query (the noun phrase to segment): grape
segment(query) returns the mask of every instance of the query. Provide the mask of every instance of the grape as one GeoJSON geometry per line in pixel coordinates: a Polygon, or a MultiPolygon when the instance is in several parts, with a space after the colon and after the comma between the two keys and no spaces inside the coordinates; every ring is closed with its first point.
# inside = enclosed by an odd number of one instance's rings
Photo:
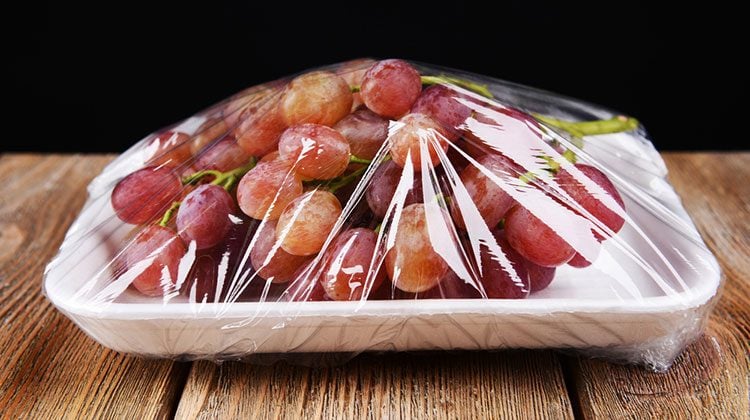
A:
{"type": "Polygon", "coordinates": [[[524,262],[529,275],[530,289],[531,292],[537,292],[544,289],[549,286],[549,285],[555,276],[556,268],[552,267],[546,267],[538,265],[528,260],[524,259],[524,262]]]}
{"type": "Polygon", "coordinates": [[[471,115],[471,109],[461,101],[462,95],[450,87],[443,85],[434,85],[424,90],[411,109],[411,113],[418,113],[426,115],[430,117],[441,125],[449,140],[457,140],[461,135],[462,126],[467,118],[471,115]]]}
{"type": "Polygon", "coordinates": [[[373,159],[388,136],[389,121],[379,116],[366,108],[363,108],[345,117],[336,124],[334,128],[345,137],[349,144],[351,154],[360,158],[367,159],[373,159]]]}
{"type": "Polygon", "coordinates": [[[479,298],[482,296],[475,286],[466,282],[457,275],[453,270],[449,270],[447,274],[440,281],[438,285],[425,292],[419,294],[417,297],[423,299],[462,299],[479,298]]]}
{"type": "Polygon", "coordinates": [[[391,158],[401,167],[405,166],[407,158],[411,157],[412,163],[416,172],[421,172],[421,144],[425,144],[429,155],[429,159],[434,167],[440,164],[438,153],[436,149],[436,143],[444,152],[449,147],[443,135],[442,130],[438,124],[430,118],[422,114],[408,114],[398,122],[402,125],[390,136],[391,146],[391,158]]]}
{"type": "Polygon", "coordinates": [[[290,82],[284,94],[281,104],[281,115],[288,126],[306,123],[314,123],[329,126],[334,124],[350,112],[353,100],[349,85],[339,76],[328,72],[316,71],[301,75],[290,82]]]}
{"type": "Polygon", "coordinates": [[[242,211],[249,216],[255,219],[277,220],[285,207],[293,200],[302,194],[303,190],[302,182],[298,176],[293,172],[290,164],[283,160],[274,160],[272,161],[260,162],[241,179],[237,187],[237,200],[242,211]]]}
{"type": "Polygon", "coordinates": [[[150,141],[145,152],[150,156],[145,163],[150,166],[159,166],[163,165],[174,166],[178,166],[188,161],[192,156],[190,149],[190,138],[186,133],[169,131],[159,135],[150,141]]]}
{"type": "Polygon", "coordinates": [[[342,211],[341,204],[334,194],[328,191],[320,190],[312,190],[298,197],[287,205],[280,217],[276,229],[277,238],[281,241],[282,248],[290,254],[304,256],[319,252],[342,211]]]}
{"type": "Polygon", "coordinates": [[[181,289],[181,293],[188,297],[189,301],[198,303],[205,302],[217,302],[217,294],[218,266],[221,260],[215,260],[214,256],[210,253],[201,252],[197,256],[189,273],[181,289]]]}
{"type": "Polygon", "coordinates": [[[143,224],[161,216],[164,211],[175,201],[179,199],[182,191],[181,181],[170,167],[147,167],[132,173],[118,182],[111,195],[111,203],[117,215],[122,221],[132,224],[143,224]]]}
{"type": "Polygon", "coordinates": [[[282,117],[279,107],[279,99],[273,99],[258,109],[252,108],[242,114],[238,125],[234,131],[239,146],[248,154],[254,156],[261,156],[273,151],[278,143],[279,138],[287,126],[282,117]]]}
{"type": "Polygon", "coordinates": [[[305,301],[321,301],[328,300],[325,290],[318,278],[318,272],[314,268],[308,272],[311,263],[307,263],[302,265],[295,273],[289,286],[280,299],[283,301],[292,301],[296,302],[305,301]]]}
{"type": "Polygon", "coordinates": [[[204,150],[202,152],[194,164],[196,170],[216,170],[224,172],[234,169],[247,164],[251,156],[238,145],[234,138],[228,135],[204,150]]]}
{"type": "MultiPolygon", "coordinates": [[[[586,187],[567,171],[563,169],[556,176],[556,180],[560,187],[569,194],[571,198],[579,204],[597,220],[604,224],[615,233],[619,232],[624,224],[624,219],[616,213],[610,209],[594,195],[587,191],[586,187]]],[[[598,185],[612,198],[616,201],[621,208],[624,209],[624,203],[620,195],[615,187],[606,175],[593,166],[582,164],[576,164],[575,167],[582,172],[584,176],[598,185]]],[[[598,232],[593,232],[599,241],[604,239],[598,232]]]]}
{"type": "Polygon", "coordinates": [[[578,253],[577,252],[574,256],[567,264],[573,267],[580,268],[584,268],[590,266],[592,263],[584,258],[583,256],[578,253]]]}
{"type": "Polygon", "coordinates": [[[282,134],[279,143],[279,153],[281,158],[294,161],[294,170],[303,177],[315,179],[332,179],[342,174],[349,164],[350,148],[346,138],[334,129],[319,124],[305,124],[290,127],[282,134]]]}
{"type": "Polygon", "coordinates": [[[375,254],[378,235],[373,229],[361,228],[352,228],[341,233],[331,245],[325,256],[325,264],[321,281],[328,296],[334,300],[345,300],[356,301],[362,298],[366,287],[369,287],[368,294],[377,290],[382,283],[385,274],[380,270],[376,276],[370,276],[371,285],[366,284],[370,271],[370,265],[375,254]]]}
{"type": "Polygon", "coordinates": [[[231,195],[223,188],[216,185],[205,184],[199,186],[185,197],[177,212],[176,223],[180,237],[187,243],[195,241],[197,249],[203,249],[212,247],[220,242],[228,232],[231,227],[235,205],[231,195]]]}
{"type": "MultiPolygon", "coordinates": [[[[375,216],[379,219],[383,219],[391,202],[394,197],[398,184],[401,178],[403,169],[391,160],[381,163],[371,178],[371,182],[366,192],[366,199],[369,206],[375,216]]],[[[419,176],[415,176],[411,187],[404,200],[403,206],[405,207],[414,203],[419,203],[423,201],[422,183],[419,176]]]]}
{"type": "Polygon", "coordinates": [[[213,141],[222,137],[227,132],[228,128],[226,123],[223,119],[215,118],[210,118],[200,125],[190,144],[190,150],[193,155],[198,156],[205,146],[213,141]]]}
{"type": "Polygon", "coordinates": [[[256,86],[240,92],[232,97],[222,110],[222,117],[229,128],[234,128],[241,121],[249,115],[256,113],[258,109],[271,102],[275,99],[278,101],[274,96],[278,97],[280,89],[283,85],[273,86],[277,82],[273,82],[265,86],[260,88],[256,86]]]}
{"type": "Polygon", "coordinates": [[[510,246],[502,231],[494,231],[492,232],[497,244],[510,262],[512,267],[503,267],[494,255],[491,253],[489,248],[483,245],[480,250],[481,268],[481,282],[488,298],[511,298],[516,299],[526,297],[529,293],[529,275],[526,267],[524,258],[510,246]],[[517,277],[515,280],[511,274],[514,273],[517,277]]]}
{"type": "Polygon", "coordinates": [[[162,296],[171,292],[177,281],[178,268],[180,261],[186,252],[185,245],[177,235],[170,229],[156,225],[150,225],[144,227],[122,251],[118,258],[122,267],[126,270],[136,269],[140,271],[132,281],[132,285],[141,293],[147,296],[162,296]],[[145,268],[135,266],[143,263],[151,260],[145,268]]]}
{"type": "Polygon", "coordinates": [[[250,254],[251,264],[261,278],[272,281],[274,283],[285,283],[293,279],[296,271],[310,260],[310,257],[292,255],[283,250],[276,239],[276,222],[267,220],[256,234],[255,242],[250,254]]]}
{"type": "MultiPolygon", "coordinates": [[[[505,192],[495,181],[484,174],[479,168],[485,168],[498,176],[502,182],[504,174],[514,178],[518,176],[516,165],[503,156],[495,154],[488,154],[478,159],[476,166],[470,164],[460,174],[460,178],[473,202],[486,224],[491,229],[498,225],[515,201],[512,197],[505,192]]],[[[451,208],[454,220],[459,228],[467,229],[458,207],[455,203],[451,208]]]]}
{"type": "Polygon", "coordinates": [[[362,99],[368,108],[381,116],[392,119],[396,119],[407,113],[417,99],[421,91],[421,79],[419,74],[411,65],[404,61],[395,59],[390,59],[378,62],[369,69],[363,79],[360,90],[362,99]]]}
{"type": "MultiPolygon", "coordinates": [[[[365,73],[371,68],[375,61],[371,59],[357,59],[344,63],[336,70],[336,74],[342,77],[350,87],[361,86],[365,73]]],[[[360,93],[358,92],[352,94],[353,100],[352,110],[356,109],[363,104],[360,93]]]]}
{"type": "Polygon", "coordinates": [[[505,223],[505,234],[510,245],[525,258],[539,265],[547,267],[554,267],[564,264],[574,256],[575,250],[569,245],[548,226],[521,205],[515,205],[507,212],[505,223]]]}
{"type": "MultiPolygon", "coordinates": [[[[418,203],[405,207],[400,216],[393,246],[386,255],[386,267],[389,278],[398,289],[408,292],[420,292],[428,290],[437,285],[440,280],[447,274],[448,266],[432,246],[432,241],[439,241],[446,240],[444,236],[439,238],[429,235],[424,204],[418,203]]],[[[445,223],[445,221],[431,221],[431,223],[445,223]]],[[[442,215],[447,221],[447,214],[442,215]]]]}

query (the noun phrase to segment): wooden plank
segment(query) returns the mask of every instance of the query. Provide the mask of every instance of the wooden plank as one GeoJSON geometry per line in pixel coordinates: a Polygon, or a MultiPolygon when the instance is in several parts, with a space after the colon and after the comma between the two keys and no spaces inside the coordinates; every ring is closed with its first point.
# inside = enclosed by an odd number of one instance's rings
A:
{"type": "Polygon", "coordinates": [[[200,418],[414,418],[449,419],[460,418],[572,418],[572,411],[557,356],[552,352],[532,351],[507,351],[503,352],[439,352],[388,354],[365,354],[342,366],[330,368],[308,368],[279,363],[269,366],[258,366],[240,363],[226,363],[219,366],[206,362],[195,363],[191,371],[176,414],[179,419],[200,418]]]}
{"type": "Polygon", "coordinates": [[[111,160],[111,156],[20,155],[6,154],[0,160],[0,302],[0,418],[112,418],[165,418],[172,414],[189,366],[168,361],[145,360],[115,353],[95,343],[59,312],[41,294],[43,267],[56,252],[68,227],[79,211],[86,197],[86,185],[111,160]]]}
{"type": "Polygon", "coordinates": [[[670,178],[708,245],[718,257],[725,276],[724,291],[710,320],[705,335],[690,347],[666,374],[649,373],[640,368],[619,366],[600,361],[580,359],[569,359],[580,411],[586,418],[748,418],[750,411],[748,400],[750,393],[750,275],[750,162],[750,153],[710,154],[671,153],[664,155],[670,171],[670,178]]]}

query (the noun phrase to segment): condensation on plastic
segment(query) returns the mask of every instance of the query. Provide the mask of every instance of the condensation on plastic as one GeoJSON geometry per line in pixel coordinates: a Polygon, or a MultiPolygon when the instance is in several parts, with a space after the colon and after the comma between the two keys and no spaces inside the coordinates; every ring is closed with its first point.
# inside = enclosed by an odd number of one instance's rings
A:
{"type": "MultiPolygon", "coordinates": [[[[250,88],[198,114],[143,139],[107,166],[89,186],[89,199],[45,274],[45,293],[54,304],[97,341],[115,350],[155,357],[189,359],[310,360],[311,356],[341,361],[364,351],[530,348],[562,348],[664,370],[701,331],[721,284],[720,270],[666,179],[666,168],[641,126],[635,124],[624,131],[595,135],[577,132],[563,122],[611,120],[619,115],[609,110],[527,87],[459,71],[412,63],[422,76],[442,77],[448,104],[469,111],[456,126],[417,129],[408,158],[398,166],[390,154],[393,139],[403,134],[409,120],[389,120],[387,138],[359,179],[335,193],[343,209],[318,252],[293,263],[301,266],[289,282],[277,283],[258,274],[269,259],[253,268],[251,252],[260,239],[258,233],[274,221],[251,219],[238,210],[230,217],[234,225],[224,241],[210,250],[196,250],[195,243],[187,243],[174,279],[169,269],[159,266],[158,250],[127,266],[119,261],[143,226],[128,225],[116,216],[111,203],[112,190],[123,177],[148,165],[160,152],[154,139],[163,132],[185,133],[175,148],[194,145],[191,155],[164,163],[178,177],[192,174],[198,160],[247,160],[235,140],[250,123],[274,116],[290,78],[250,88]],[[593,265],[583,268],[560,265],[550,286],[532,293],[528,275],[495,224],[485,224],[487,212],[500,211],[501,203],[491,201],[499,194],[511,198],[593,265]],[[377,238],[369,266],[346,266],[333,244],[344,232],[355,227],[377,238]],[[589,197],[624,219],[624,227],[616,233],[571,197],[559,174],[565,172],[589,193],[589,197]],[[378,169],[396,171],[396,185],[382,221],[368,207],[367,192],[378,180],[378,169]],[[160,297],[142,295],[129,284],[155,264],[161,273],[160,297]],[[332,301],[321,285],[332,278],[329,272],[347,273],[351,301],[332,301]],[[592,165],[612,181],[624,203],[624,210],[608,191],[581,171],[581,165],[592,165]],[[467,188],[467,179],[480,179],[484,186],[467,188]],[[571,151],[579,164],[570,163],[571,151]],[[497,299],[498,293],[515,299],[497,299]]],[[[360,60],[322,69],[356,81],[373,62],[360,60]]],[[[305,181],[307,190],[325,191],[332,182],[305,181]]],[[[273,249],[280,249],[286,231],[276,230],[273,249]]],[[[362,237],[351,233],[343,248],[357,246],[362,237]]],[[[539,246],[551,243],[548,235],[539,246]]]]}

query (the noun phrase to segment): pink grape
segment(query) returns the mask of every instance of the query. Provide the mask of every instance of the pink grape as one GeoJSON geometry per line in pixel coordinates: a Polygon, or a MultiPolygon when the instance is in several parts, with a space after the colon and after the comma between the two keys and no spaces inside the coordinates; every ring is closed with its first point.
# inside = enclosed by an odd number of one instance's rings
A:
{"type": "MultiPolygon", "coordinates": [[[[360,87],[364,77],[367,72],[375,63],[375,61],[371,59],[358,59],[343,63],[336,71],[336,74],[342,77],[350,87],[360,87]]],[[[357,108],[364,103],[361,98],[361,94],[358,92],[352,94],[353,100],[352,110],[358,109],[357,108]]]]}
{"type": "Polygon", "coordinates": [[[349,144],[351,154],[360,158],[367,159],[373,159],[388,136],[389,121],[379,116],[366,108],[363,108],[345,117],[336,124],[334,128],[345,137],[349,144]]]}
{"type": "Polygon", "coordinates": [[[378,62],[369,69],[363,79],[361,86],[361,96],[367,108],[384,117],[392,119],[396,119],[407,113],[417,99],[421,91],[421,79],[417,70],[404,60],[390,59],[378,62]]]}
{"type": "Polygon", "coordinates": [[[233,137],[229,136],[225,136],[224,138],[212,144],[201,152],[194,165],[196,170],[216,170],[224,172],[240,167],[248,163],[251,155],[239,146],[233,137]]]}
{"type": "MultiPolygon", "coordinates": [[[[469,164],[460,174],[460,178],[466,190],[486,224],[491,229],[498,225],[512,205],[516,201],[502,189],[498,183],[503,181],[503,176],[518,177],[518,168],[504,156],[495,154],[488,154],[477,159],[477,165],[469,164]],[[493,180],[484,173],[480,168],[488,170],[498,177],[500,181],[493,180]]],[[[467,229],[457,204],[453,204],[451,208],[456,225],[462,229],[467,229]]]]}
{"type": "Polygon", "coordinates": [[[182,184],[179,178],[172,168],[164,167],[147,167],[134,172],[118,182],[111,195],[111,203],[117,215],[122,221],[132,224],[143,224],[162,216],[163,212],[175,201],[179,200],[182,192],[182,184]]]}
{"type": "Polygon", "coordinates": [[[197,249],[203,249],[212,247],[220,242],[228,232],[233,224],[232,219],[235,207],[234,201],[228,192],[223,188],[217,185],[203,184],[188,194],[182,202],[177,212],[176,225],[180,236],[187,243],[195,241],[197,249]]]}
{"type": "Polygon", "coordinates": [[[198,254],[188,275],[182,287],[181,292],[183,295],[187,296],[190,301],[199,303],[204,302],[209,303],[218,301],[217,296],[218,265],[220,264],[220,260],[216,260],[212,253],[203,251],[198,254]]]}
{"type": "Polygon", "coordinates": [[[179,166],[191,159],[192,155],[190,149],[190,138],[186,133],[168,131],[157,136],[148,143],[147,150],[151,154],[145,163],[150,166],[159,166],[163,165],[172,166],[179,166]]]}
{"type": "Polygon", "coordinates": [[[262,156],[276,149],[280,136],[287,127],[280,110],[280,102],[276,97],[257,109],[252,107],[242,113],[238,124],[234,131],[239,146],[248,154],[254,156],[262,156]]]}
{"type": "Polygon", "coordinates": [[[321,281],[328,296],[334,300],[345,300],[356,301],[362,298],[366,287],[368,295],[378,289],[383,282],[384,274],[381,270],[374,276],[370,276],[371,264],[376,251],[377,235],[372,229],[362,228],[352,228],[341,233],[331,245],[325,256],[325,264],[321,281]],[[369,276],[371,284],[366,284],[369,276]]]}
{"type": "Polygon", "coordinates": [[[228,127],[225,121],[219,118],[209,118],[196,130],[196,133],[193,137],[190,144],[190,150],[192,155],[198,156],[203,149],[212,142],[222,137],[228,131],[228,127]]]}
{"type": "Polygon", "coordinates": [[[423,91],[411,109],[411,113],[418,113],[426,115],[430,117],[441,125],[447,137],[451,140],[457,140],[461,135],[462,126],[471,113],[471,109],[463,103],[466,99],[458,92],[454,89],[444,85],[433,85],[423,91]]]}
{"type": "Polygon", "coordinates": [[[237,200],[242,211],[249,216],[255,219],[277,220],[285,207],[296,198],[302,194],[303,190],[302,182],[298,175],[293,171],[290,163],[283,160],[274,160],[272,161],[261,161],[241,179],[237,187],[237,200]]]}
{"type": "Polygon", "coordinates": [[[438,285],[427,291],[419,294],[417,298],[426,299],[463,299],[480,298],[481,294],[475,286],[466,282],[457,275],[453,270],[449,270],[442,280],[438,284],[438,285]]]}
{"type": "Polygon", "coordinates": [[[556,267],[546,267],[538,265],[528,260],[525,260],[525,264],[529,275],[530,289],[531,293],[536,292],[547,288],[554,278],[556,271],[556,267]]]}
{"type": "Polygon", "coordinates": [[[173,291],[177,280],[179,262],[187,251],[181,239],[170,229],[156,225],[149,225],[144,227],[124,249],[118,257],[120,265],[126,270],[135,269],[136,265],[150,260],[147,266],[132,280],[132,286],[145,296],[161,296],[173,291]]]}
{"type": "Polygon", "coordinates": [[[332,179],[342,174],[349,164],[350,148],[346,138],[336,130],[319,124],[303,124],[290,127],[281,136],[279,143],[279,154],[282,159],[294,161],[294,170],[303,177],[315,179],[332,179]]]}
{"type": "Polygon", "coordinates": [[[276,236],[281,242],[281,247],[287,252],[293,255],[306,256],[319,252],[342,211],[341,205],[337,197],[329,191],[319,190],[312,190],[298,197],[288,204],[279,218],[276,230],[276,236]]]}
{"type": "Polygon", "coordinates": [[[581,254],[577,253],[574,256],[567,264],[573,267],[580,268],[584,268],[589,266],[593,263],[584,258],[581,254]]]}
{"type": "Polygon", "coordinates": [[[529,293],[529,277],[524,258],[512,248],[501,231],[493,231],[493,235],[499,247],[511,264],[511,267],[505,267],[497,260],[497,256],[493,255],[488,247],[482,246],[480,250],[481,266],[480,278],[486,294],[488,298],[511,299],[525,298],[529,293]],[[513,274],[515,274],[515,280],[513,274]]]}
{"type": "Polygon", "coordinates": [[[521,205],[515,205],[506,213],[505,228],[505,234],[512,247],[528,260],[542,266],[549,267],[555,267],[566,263],[574,256],[575,250],[542,221],[521,205]]]}
{"type": "MultiPolygon", "coordinates": [[[[423,204],[417,203],[405,207],[401,214],[395,234],[395,242],[393,246],[388,252],[385,259],[388,276],[397,288],[406,292],[422,292],[433,288],[446,274],[449,269],[447,264],[434,249],[432,242],[446,240],[445,237],[431,237],[428,231],[427,218],[423,204]]],[[[429,222],[441,224],[446,222],[448,215],[443,213],[444,220],[429,222]]]]}
{"type": "Polygon", "coordinates": [[[421,171],[422,150],[422,143],[428,152],[427,157],[434,167],[441,163],[440,162],[436,146],[444,151],[448,149],[448,144],[445,139],[441,127],[429,117],[422,114],[408,114],[398,121],[400,125],[390,136],[391,146],[391,157],[399,166],[404,167],[408,158],[410,158],[416,173],[421,171]]]}
{"type": "Polygon", "coordinates": [[[311,263],[308,263],[301,266],[295,273],[288,287],[284,292],[280,300],[297,302],[306,301],[321,301],[328,300],[325,290],[318,278],[318,272],[314,269],[308,270],[311,263]]]}
{"type": "MultiPolygon", "coordinates": [[[[575,178],[567,171],[563,169],[556,176],[556,180],[560,187],[569,194],[571,198],[579,204],[597,220],[604,224],[615,233],[619,232],[624,224],[624,219],[609,208],[586,189],[584,185],[575,178]]],[[[606,175],[596,168],[592,166],[580,163],[575,165],[578,170],[582,172],[584,176],[598,185],[624,210],[624,203],[618,191],[606,175]]],[[[600,241],[604,239],[599,233],[595,232],[596,236],[600,241]]]]}
{"type": "Polygon", "coordinates": [[[267,221],[256,234],[255,243],[250,253],[251,264],[261,278],[272,281],[274,283],[286,283],[293,279],[296,271],[310,260],[310,257],[292,255],[283,250],[276,239],[276,223],[272,221],[267,221]]]}
{"type": "MultiPolygon", "coordinates": [[[[403,169],[391,160],[381,163],[373,175],[373,176],[366,192],[366,199],[369,206],[375,216],[379,219],[383,219],[391,202],[394,197],[398,184],[402,176],[403,169]]],[[[422,183],[420,178],[417,174],[413,180],[412,186],[405,198],[403,205],[405,207],[411,204],[423,201],[422,183]]]]}
{"type": "Polygon", "coordinates": [[[350,87],[343,78],[335,74],[322,71],[315,71],[298,76],[289,83],[283,97],[280,110],[283,119],[288,126],[306,123],[311,123],[332,126],[350,112],[353,100],[350,87]]]}

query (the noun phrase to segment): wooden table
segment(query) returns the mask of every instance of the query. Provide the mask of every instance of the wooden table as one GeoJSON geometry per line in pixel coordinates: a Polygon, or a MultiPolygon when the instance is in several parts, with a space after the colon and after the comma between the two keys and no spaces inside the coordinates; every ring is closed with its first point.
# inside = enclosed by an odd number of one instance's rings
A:
{"type": "Polygon", "coordinates": [[[515,418],[706,417],[747,418],[749,413],[750,264],[750,153],[665,153],[671,179],[708,244],[718,257],[726,277],[723,295],[709,321],[707,332],[680,357],[666,375],[548,351],[507,351],[363,355],[338,368],[314,369],[277,364],[270,367],[227,362],[219,366],[209,362],[181,363],[164,360],[146,360],[111,352],[87,337],[41,295],[43,267],[56,252],[64,234],[85,200],[85,186],[113,156],[103,155],[0,155],[0,417],[145,418],[157,417],[258,418],[340,417],[395,418],[515,418]]]}

